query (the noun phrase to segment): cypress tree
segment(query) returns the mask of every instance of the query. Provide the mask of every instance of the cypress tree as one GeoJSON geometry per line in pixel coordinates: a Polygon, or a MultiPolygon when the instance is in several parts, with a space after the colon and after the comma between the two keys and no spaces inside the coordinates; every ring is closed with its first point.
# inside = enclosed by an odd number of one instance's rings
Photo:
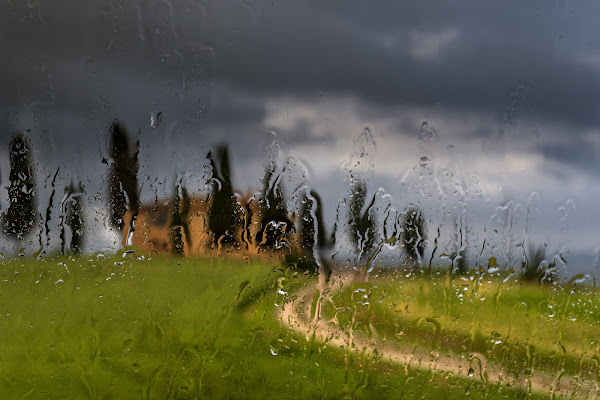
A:
{"type": "Polygon", "coordinates": [[[29,143],[22,132],[16,132],[12,137],[9,143],[9,152],[10,168],[8,192],[9,205],[3,216],[2,221],[3,230],[6,235],[20,240],[28,234],[34,226],[36,218],[36,202],[35,183],[29,143]]]}
{"type": "Polygon", "coordinates": [[[322,212],[321,200],[319,195],[314,190],[310,192],[310,196],[304,196],[300,213],[300,225],[299,229],[302,252],[298,260],[298,266],[302,269],[308,269],[312,272],[318,272],[317,268],[318,266],[315,257],[315,251],[325,246],[325,235],[322,212]],[[314,217],[312,212],[314,208],[314,217]]]}
{"type": "Polygon", "coordinates": [[[231,178],[231,169],[228,149],[226,145],[219,145],[215,151],[208,154],[208,157],[213,173],[210,207],[208,213],[208,223],[209,229],[214,235],[214,244],[221,242],[234,242],[234,231],[236,223],[235,206],[235,198],[231,178]]]}
{"type": "Polygon", "coordinates": [[[63,254],[67,253],[66,237],[65,230],[65,225],[69,227],[71,234],[70,243],[68,247],[73,255],[80,255],[84,244],[83,217],[83,187],[80,182],[77,188],[72,182],[68,187],[65,188],[66,200],[63,211],[65,218],[63,225],[61,234],[63,254]]]}
{"type": "Polygon", "coordinates": [[[292,223],[288,217],[288,213],[283,194],[279,181],[283,171],[275,178],[273,184],[270,182],[275,173],[276,164],[272,163],[265,169],[265,176],[263,180],[263,186],[261,204],[261,226],[256,238],[258,244],[268,248],[272,248],[278,244],[282,234],[292,231],[292,223]]]}
{"type": "Polygon", "coordinates": [[[358,253],[365,257],[369,258],[375,245],[374,241],[375,237],[375,223],[373,215],[370,212],[376,200],[375,194],[368,206],[364,208],[367,190],[367,184],[362,180],[356,180],[351,186],[351,196],[349,202],[348,219],[347,223],[350,231],[350,238],[358,253]]]}
{"type": "Polygon", "coordinates": [[[183,237],[185,234],[185,237],[188,247],[191,245],[191,235],[189,227],[190,198],[186,189],[181,181],[176,183],[171,203],[171,219],[169,225],[169,242],[173,253],[181,256],[185,254],[183,237]]]}
{"type": "Polygon", "coordinates": [[[425,229],[425,221],[420,210],[412,208],[406,212],[403,225],[404,229],[402,236],[403,243],[408,257],[409,262],[417,268],[419,267],[418,262],[422,262],[424,255],[426,234],[425,229]]]}
{"type": "Polygon", "coordinates": [[[124,218],[127,208],[130,209],[134,219],[139,211],[139,194],[137,176],[139,165],[138,155],[139,151],[139,141],[135,145],[133,154],[131,151],[127,132],[119,122],[115,120],[112,124],[109,130],[109,151],[111,159],[109,168],[108,187],[108,201],[111,224],[122,232],[125,224],[124,218]]]}

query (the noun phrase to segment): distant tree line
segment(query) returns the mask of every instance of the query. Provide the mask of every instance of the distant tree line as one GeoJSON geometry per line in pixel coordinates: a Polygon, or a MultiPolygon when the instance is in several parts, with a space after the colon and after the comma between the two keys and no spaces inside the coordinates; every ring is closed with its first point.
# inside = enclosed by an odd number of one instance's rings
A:
{"type": "MultiPolygon", "coordinates": [[[[10,169],[9,176],[9,184],[6,188],[8,193],[8,207],[0,214],[0,222],[4,235],[17,243],[23,244],[26,239],[34,230],[41,216],[37,209],[37,191],[32,153],[30,144],[24,132],[18,131],[13,134],[8,144],[10,169]]],[[[64,188],[64,196],[60,203],[61,250],[63,254],[71,253],[79,254],[83,247],[83,204],[82,197],[84,192],[82,184],[76,185],[72,182],[64,188]],[[68,241],[67,229],[71,235],[68,241]]],[[[44,217],[45,221],[42,231],[46,234],[46,241],[42,242],[42,236],[40,233],[40,255],[44,255],[49,244],[51,210],[55,201],[56,192],[55,185],[59,171],[57,169],[52,180],[52,189],[47,210],[44,217]]]]}
{"type": "MultiPolygon", "coordinates": [[[[209,194],[206,200],[206,230],[209,238],[208,243],[214,252],[246,250],[253,248],[259,252],[284,256],[286,262],[293,263],[303,270],[318,272],[322,262],[319,256],[322,250],[332,246],[345,235],[354,248],[357,264],[366,270],[384,243],[400,243],[404,250],[405,258],[404,264],[419,268],[424,264],[427,226],[422,210],[414,207],[407,209],[397,221],[391,237],[381,238],[375,212],[376,194],[367,202],[368,189],[366,179],[350,179],[349,196],[344,202],[347,209],[345,222],[338,220],[330,237],[325,231],[321,198],[315,190],[304,186],[297,191],[300,198],[298,210],[289,210],[284,186],[282,179],[285,169],[279,169],[275,160],[266,164],[261,191],[243,201],[234,191],[230,156],[227,145],[219,145],[205,155],[210,168],[209,194]]],[[[80,254],[84,246],[84,186],[73,181],[64,187],[63,197],[59,202],[55,185],[59,170],[54,173],[51,183],[52,189],[45,217],[38,213],[36,186],[31,146],[24,132],[14,132],[9,143],[9,162],[8,207],[0,214],[0,222],[4,236],[18,242],[22,241],[32,232],[39,219],[44,219],[45,244],[40,237],[42,255],[49,246],[51,210],[58,205],[60,212],[59,218],[61,247],[62,254],[80,254]]],[[[131,245],[128,238],[135,229],[135,222],[140,209],[139,158],[139,142],[132,142],[126,129],[119,121],[114,121],[108,130],[108,156],[102,160],[108,167],[106,192],[109,224],[124,236],[123,246],[131,245]]],[[[191,228],[191,199],[183,179],[175,179],[169,204],[168,235],[171,253],[184,256],[186,248],[193,246],[191,228]]],[[[545,264],[545,248],[530,246],[523,269],[525,279],[540,280],[554,264],[545,264]]],[[[462,221],[461,220],[459,249],[451,256],[454,269],[460,273],[466,272],[462,221]]]]}
{"type": "MultiPolygon", "coordinates": [[[[301,208],[295,213],[288,211],[281,181],[282,171],[277,172],[277,164],[271,163],[265,169],[262,190],[250,199],[248,204],[242,205],[233,190],[230,156],[227,145],[220,145],[206,155],[212,171],[209,196],[207,200],[207,228],[214,249],[228,248],[233,249],[256,247],[259,251],[284,253],[288,262],[294,262],[301,268],[317,272],[319,251],[333,244],[335,234],[327,241],[320,197],[316,191],[305,188],[302,192],[301,208]]],[[[60,209],[61,253],[79,254],[84,246],[84,189],[81,183],[72,182],[64,188],[62,199],[58,200],[55,185],[60,170],[54,172],[48,207],[44,218],[38,215],[36,186],[33,161],[29,142],[24,132],[15,132],[9,143],[10,169],[8,191],[9,205],[1,215],[2,232],[8,237],[20,242],[31,233],[39,219],[44,219],[45,243],[40,243],[44,249],[49,245],[51,211],[56,205],[60,209]]],[[[120,122],[115,120],[108,129],[108,157],[101,160],[108,165],[107,202],[109,224],[123,235],[126,225],[133,232],[140,206],[139,163],[139,142],[132,142],[126,129],[120,122]],[[131,217],[127,222],[125,217],[128,210],[131,217]]],[[[357,182],[352,189],[355,194],[351,199],[348,223],[351,241],[359,253],[369,254],[375,245],[374,220],[365,204],[367,189],[366,182],[357,182]]],[[[182,255],[186,245],[191,246],[189,225],[190,217],[190,197],[182,180],[176,181],[170,201],[169,240],[172,253],[182,255]]],[[[424,229],[420,214],[416,220],[407,213],[405,236],[409,257],[422,252],[424,229]]],[[[126,237],[122,245],[128,245],[126,237]]]]}

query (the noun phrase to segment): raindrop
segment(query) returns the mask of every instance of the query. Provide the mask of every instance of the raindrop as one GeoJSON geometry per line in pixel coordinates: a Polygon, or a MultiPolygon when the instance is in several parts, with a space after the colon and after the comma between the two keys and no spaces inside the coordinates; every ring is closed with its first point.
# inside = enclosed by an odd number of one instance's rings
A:
{"type": "Polygon", "coordinates": [[[158,128],[160,125],[162,121],[162,112],[158,111],[152,111],[150,117],[150,126],[153,128],[158,128]]]}
{"type": "Polygon", "coordinates": [[[425,167],[427,166],[429,162],[429,158],[425,156],[424,156],[420,158],[419,163],[421,167],[425,167]]]}
{"type": "Polygon", "coordinates": [[[437,139],[438,136],[436,131],[434,128],[430,127],[427,121],[426,121],[422,123],[419,134],[419,140],[425,143],[428,143],[433,141],[437,139]]]}

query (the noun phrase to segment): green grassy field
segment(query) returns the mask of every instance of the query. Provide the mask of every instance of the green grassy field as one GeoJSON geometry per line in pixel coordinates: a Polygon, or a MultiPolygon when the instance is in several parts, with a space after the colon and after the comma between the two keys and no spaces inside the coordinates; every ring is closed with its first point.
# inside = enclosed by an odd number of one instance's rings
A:
{"type": "Polygon", "coordinates": [[[376,337],[381,346],[435,350],[459,357],[476,352],[513,374],[561,373],[587,382],[598,379],[598,312],[594,303],[596,291],[521,285],[492,276],[476,285],[476,277],[410,276],[384,273],[366,283],[348,284],[337,290],[316,291],[317,278],[291,268],[239,261],[212,261],[161,257],[138,259],[136,255],[111,257],[1,260],[0,272],[0,399],[72,399],[319,398],[440,398],[547,398],[551,393],[509,383],[482,379],[475,375],[390,362],[379,352],[314,339],[310,334],[298,333],[281,321],[280,312],[285,303],[299,299],[299,293],[316,293],[311,297],[322,304],[323,323],[335,320],[341,330],[354,331],[356,336],[376,337]]]}
{"type": "MultiPolygon", "coordinates": [[[[600,310],[597,305],[598,291],[589,286],[578,286],[571,282],[549,286],[523,282],[516,276],[472,272],[469,276],[453,276],[444,272],[431,275],[402,272],[383,272],[366,283],[353,283],[337,291],[323,308],[322,319],[334,319],[342,331],[352,329],[365,335],[378,334],[382,346],[386,343],[401,349],[428,351],[432,350],[455,358],[476,356],[477,360],[482,359],[505,377],[518,382],[539,378],[538,382],[548,382],[548,393],[557,388],[569,393],[584,397],[598,393],[589,389],[596,388],[600,374],[599,362],[600,310]]],[[[476,361],[474,370],[480,365],[476,361]]]]}

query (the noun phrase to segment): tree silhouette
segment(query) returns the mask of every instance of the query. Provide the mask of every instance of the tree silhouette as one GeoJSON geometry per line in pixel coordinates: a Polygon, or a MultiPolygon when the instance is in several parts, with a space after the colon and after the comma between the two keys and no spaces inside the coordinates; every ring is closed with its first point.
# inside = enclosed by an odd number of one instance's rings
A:
{"type": "Polygon", "coordinates": [[[191,235],[189,225],[190,199],[187,190],[181,181],[175,183],[174,192],[171,201],[171,219],[169,225],[169,242],[173,253],[181,256],[185,254],[183,237],[185,234],[185,237],[188,247],[191,245],[191,235]]]}
{"type": "Polygon", "coordinates": [[[300,219],[299,228],[301,251],[297,264],[300,269],[307,269],[313,272],[318,272],[318,264],[315,255],[315,251],[325,246],[325,233],[323,221],[321,201],[320,197],[313,189],[308,196],[305,193],[300,212],[300,219]]]}
{"type": "Polygon", "coordinates": [[[253,221],[254,216],[253,209],[253,205],[255,204],[256,198],[255,196],[251,196],[245,203],[242,210],[243,214],[243,228],[242,232],[241,239],[244,245],[245,250],[248,250],[253,241],[252,232],[253,221]]]}
{"type": "Polygon", "coordinates": [[[327,245],[326,241],[326,237],[325,226],[323,217],[322,202],[321,198],[315,190],[311,190],[310,194],[315,200],[316,204],[315,211],[315,215],[317,226],[317,244],[319,248],[323,248],[327,245]]]}
{"type": "Polygon", "coordinates": [[[348,220],[347,222],[351,240],[358,254],[361,259],[368,259],[373,251],[375,246],[375,221],[371,211],[377,198],[374,195],[368,206],[364,208],[367,190],[367,185],[365,181],[361,180],[355,180],[351,186],[351,196],[349,200],[348,220]]]}
{"type": "Polygon", "coordinates": [[[80,182],[77,188],[72,181],[71,184],[65,188],[65,200],[62,206],[63,210],[64,220],[62,226],[61,238],[62,244],[62,250],[63,254],[66,254],[68,248],[75,255],[81,254],[84,242],[83,219],[83,203],[82,199],[84,191],[80,182]],[[67,249],[65,226],[69,227],[71,234],[70,244],[67,249]]]}
{"type": "Polygon", "coordinates": [[[455,263],[456,267],[456,271],[460,274],[466,274],[467,270],[465,248],[466,250],[467,233],[467,229],[462,216],[459,216],[460,220],[460,224],[456,220],[457,240],[457,250],[456,254],[453,259],[453,263],[455,263]]]}
{"type": "Polygon", "coordinates": [[[133,223],[139,211],[139,194],[137,176],[139,165],[138,155],[139,151],[139,142],[136,142],[133,154],[131,151],[127,132],[121,124],[115,120],[112,124],[109,130],[109,147],[110,159],[108,185],[108,201],[111,224],[122,232],[125,224],[124,218],[127,208],[131,209],[132,215],[131,227],[133,223]]]}
{"type": "Polygon", "coordinates": [[[533,242],[529,241],[527,248],[526,257],[522,264],[522,275],[524,280],[529,281],[534,281],[538,283],[547,282],[553,282],[557,280],[556,262],[554,259],[549,263],[546,259],[547,244],[537,245],[533,242]]]}
{"type": "Polygon", "coordinates": [[[42,235],[40,235],[40,246],[42,250],[38,256],[39,259],[45,254],[50,246],[50,233],[51,231],[50,226],[50,222],[54,203],[54,199],[56,194],[56,182],[59,174],[60,168],[57,168],[51,181],[51,191],[50,195],[48,199],[48,205],[46,209],[44,222],[45,244],[42,239],[42,235]]]}
{"type": "Polygon", "coordinates": [[[256,236],[257,245],[269,248],[273,248],[279,246],[282,236],[292,231],[293,224],[288,217],[287,209],[281,186],[279,182],[283,172],[280,172],[271,184],[276,168],[276,163],[270,163],[265,170],[265,175],[263,179],[263,188],[260,203],[261,222],[260,229],[256,236]]]}
{"type": "Polygon", "coordinates": [[[214,244],[223,243],[231,243],[235,241],[234,236],[234,231],[236,224],[236,209],[235,205],[236,201],[234,196],[231,178],[231,169],[228,149],[226,145],[221,145],[216,148],[215,153],[209,152],[208,157],[213,173],[211,196],[210,205],[208,213],[208,223],[209,229],[214,235],[214,244]]]}
{"type": "Polygon", "coordinates": [[[420,210],[412,208],[406,212],[403,224],[404,230],[402,234],[402,239],[408,258],[408,262],[418,268],[423,259],[425,247],[426,232],[425,221],[420,210]]]}
{"type": "Polygon", "coordinates": [[[15,132],[9,143],[9,150],[10,168],[8,192],[9,201],[9,205],[2,219],[3,230],[6,235],[20,240],[29,233],[35,224],[36,216],[36,201],[35,184],[29,144],[27,140],[22,132],[15,132]]]}

